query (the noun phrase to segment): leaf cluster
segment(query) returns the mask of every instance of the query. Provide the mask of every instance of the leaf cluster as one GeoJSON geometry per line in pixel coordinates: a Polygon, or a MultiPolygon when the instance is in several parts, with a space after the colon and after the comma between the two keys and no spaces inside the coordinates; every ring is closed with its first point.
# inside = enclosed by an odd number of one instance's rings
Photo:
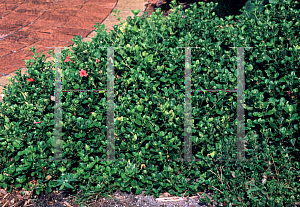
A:
{"type": "MultiPolygon", "coordinates": [[[[268,206],[293,204],[299,197],[299,92],[299,11],[294,9],[295,3],[288,0],[258,7],[258,2],[250,4],[256,6],[236,18],[240,21],[235,23],[232,16],[220,19],[211,11],[216,5],[200,2],[184,12],[174,3],[174,13],[163,19],[160,10],[155,11],[150,18],[130,17],[122,28],[117,24],[109,35],[104,29],[104,25],[96,25],[98,35],[89,42],[82,42],[79,36],[74,37],[72,50],[61,49],[62,90],[80,90],[60,92],[55,91],[55,62],[45,62],[45,55],[39,56],[33,46],[34,58],[26,62],[29,75],[22,76],[19,69],[12,84],[5,88],[3,101],[0,105],[0,155],[0,187],[10,188],[9,184],[14,183],[18,187],[30,188],[28,183],[31,177],[38,177],[40,184],[36,189],[38,193],[45,190],[50,192],[53,187],[71,188],[75,185],[87,192],[107,192],[118,188],[128,191],[132,189],[139,195],[144,188],[146,193],[158,197],[161,192],[167,191],[174,195],[189,195],[209,188],[216,192],[215,199],[235,205],[268,206]],[[235,147],[237,140],[236,124],[242,120],[237,120],[238,99],[242,92],[226,92],[241,87],[243,80],[237,80],[243,63],[245,77],[243,89],[245,118],[244,123],[246,145],[244,161],[231,161],[237,158],[235,147]],[[107,122],[108,94],[82,90],[108,90],[108,70],[112,66],[109,61],[113,56],[115,113],[114,150],[107,152],[107,122]],[[188,152],[185,125],[188,114],[185,110],[186,100],[191,102],[192,127],[190,140],[192,144],[192,162],[183,159],[188,152]],[[55,92],[61,95],[61,139],[56,141],[56,104],[58,97],[51,99],[55,92]],[[54,158],[54,145],[61,146],[61,158],[69,161],[45,161],[54,158]],[[192,97],[186,97],[186,82],[191,80],[192,97]],[[106,160],[108,153],[114,153],[116,160],[106,160]],[[87,77],[78,75],[81,68],[87,72],[87,77]],[[190,80],[185,72],[188,67],[192,71],[190,80]],[[232,47],[246,47],[241,54],[239,49],[232,47]],[[237,54],[244,56],[245,64],[241,60],[237,54]],[[225,89],[216,93],[209,91],[225,89]],[[68,57],[73,61],[65,62],[68,57]],[[36,81],[29,82],[30,77],[36,81]]],[[[48,53],[59,59],[53,50],[48,53]]],[[[136,16],[139,11],[132,11],[136,16]]]]}

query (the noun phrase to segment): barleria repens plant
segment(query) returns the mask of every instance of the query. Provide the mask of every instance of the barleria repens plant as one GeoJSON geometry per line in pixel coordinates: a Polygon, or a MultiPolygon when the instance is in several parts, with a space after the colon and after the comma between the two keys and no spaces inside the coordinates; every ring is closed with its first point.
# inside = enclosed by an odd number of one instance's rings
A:
{"type": "Polygon", "coordinates": [[[75,175],[68,173],[65,175],[66,174],[62,174],[62,176],[59,180],[55,181],[57,183],[53,185],[53,187],[57,187],[60,186],[59,190],[71,189],[75,189],[74,188],[71,184],[73,182],[77,181],[77,177],[76,173],[75,175]]]}
{"type": "MultiPolygon", "coordinates": [[[[10,183],[28,189],[31,176],[39,179],[38,192],[49,191],[58,186],[62,189],[82,190],[86,193],[108,193],[119,188],[124,191],[134,191],[137,195],[144,189],[147,195],[158,197],[161,192],[168,192],[175,196],[187,196],[210,189],[215,192],[214,200],[227,204],[243,206],[289,206],[299,200],[299,83],[299,33],[300,29],[299,12],[294,8],[295,2],[281,1],[276,4],[271,4],[249,11],[253,15],[237,16],[238,22],[234,22],[231,15],[221,19],[210,11],[216,6],[212,3],[199,2],[184,12],[176,4],[172,4],[174,12],[162,21],[160,11],[154,11],[150,18],[136,17],[127,19],[121,30],[117,25],[109,35],[104,29],[104,25],[97,25],[97,36],[90,42],[82,42],[79,36],[73,38],[76,47],[61,49],[61,79],[59,81],[53,61],[46,64],[33,47],[34,58],[25,62],[29,75],[21,76],[20,70],[16,71],[15,82],[4,88],[3,103],[0,103],[0,155],[0,187],[10,189],[10,183]],[[58,99],[61,103],[61,140],[55,140],[56,115],[55,108],[58,99]],[[61,161],[53,161],[55,152],[54,146],[57,142],[61,148],[61,161]],[[240,144],[236,138],[242,124],[244,128],[244,143],[240,144]],[[240,160],[239,147],[246,143],[244,160],[240,160]],[[238,112],[241,105],[244,109],[244,123],[238,112]],[[60,100],[56,88],[57,82],[61,83],[60,100]],[[112,113],[115,118],[111,124],[108,118],[112,113]],[[192,157],[191,162],[185,159],[186,154],[192,157]],[[191,149],[185,146],[191,140],[191,149]],[[192,110],[186,110],[190,102],[192,110]],[[190,98],[185,95],[192,90],[190,98]],[[108,106],[114,109],[107,113],[108,106]],[[108,148],[114,140],[113,148],[108,148]],[[185,137],[187,131],[191,137],[185,137]],[[192,126],[185,130],[187,124],[192,126]],[[113,124],[112,130],[107,127],[113,124]]],[[[60,56],[49,51],[56,58],[60,56]]]]}

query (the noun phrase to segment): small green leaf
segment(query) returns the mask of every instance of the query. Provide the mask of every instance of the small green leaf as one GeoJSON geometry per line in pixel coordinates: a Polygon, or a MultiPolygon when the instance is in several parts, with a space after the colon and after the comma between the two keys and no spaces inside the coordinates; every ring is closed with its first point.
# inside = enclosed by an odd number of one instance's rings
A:
{"type": "Polygon", "coordinates": [[[286,78],[285,77],[281,77],[283,78],[280,78],[278,82],[286,82],[286,78]]]}
{"type": "Polygon", "coordinates": [[[143,105],[139,105],[138,104],[137,109],[142,112],[144,109],[143,105]]]}
{"type": "Polygon", "coordinates": [[[13,146],[17,148],[18,150],[20,147],[20,140],[16,140],[13,142],[13,146]]]}
{"type": "Polygon", "coordinates": [[[6,116],[5,117],[5,122],[10,122],[9,118],[6,116]]]}
{"type": "Polygon", "coordinates": [[[213,159],[216,154],[216,152],[214,151],[211,153],[207,155],[210,155],[213,159]]]}
{"type": "Polygon", "coordinates": [[[134,122],[138,125],[142,125],[141,121],[139,119],[135,119],[135,121],[134,122]]]}
{"type": "Polygon", "coordinates": [[[291,139],[290,141],[293,146],[295,145],[295,139],[291,139]]]}
{"type": "Polygon", "coordinates": [[[165,134],[165,132],[161,131],[159,133],[160,136],[164,136],[165,134]]]}
{"type": "Polygon", "coordinates": [[[21,177],[17,178],[16,177],[16,181],[20,183],[22,183],[26,181],[26,178],[21,178],[23,177],[19,178],[21,177]]]}
{"type": "Polygon", "coordinates": [[[137,185],[136,189],[136,193],[134,194],[138,195],[142,193],[142,191],[138,185],[137,185]]]}
{"type": "Polygon", "coordinates": [[[249,64],[249,67],[248,65],[247,70],[252,71],[253,69],[253,65],[249,64]]]}
{"type": "Polygon", "coordinates": [[[138,15],[141,10],[140,9],[138,10],[131,10],[131,11],[134,15],[138,15]]]}
{"type": "Polygon", "coordinates": [[[87,169],[91,169],[95,164],[97,162],[92,162],[87,165],[87,169]]]}
{"type": "Polygon", "coordinates": [[[134,188],[138,187],[137,186],[137,181],[136,180],[132,180],[131,182],[131,186],[134,188]]]}
{"type": "Polygon", "coordinates": [[[266,115],[270,115],[274,114],[275,111],[276,113],[276,109],[274,107],[272,110],[268,111],[266,115]]]}
{"type": "MultiPolygon", "coordinates": [[[[19,168],[16,168],[16,172],[19,172],[25,170],[21,167],[17,167],[19,168]]],[[[1,179],[0,178],[0,180],[1,180],[1,179]]]]}
{"type": "Polygon", "coordinates": [[[64,167],[60,167],[58,168],[61,173],[62,171],[62,173],[66,171],[66,168],[64,167]]]}
{"type": "Polygon", "coordinates": [[[162,78],[161,76],[160,81],[164,82],[168,81],[163,77],[162,78]]]}
{"type": "Polygon", "coordinates": [[[288,114],[289,112],[289,107],[286,106],[282,108],[285,110],[288,114]]]}
{"type": "Polygon", "coordinates": [[[62,184],[60,188],[59,189],[59,190],[63,190],[65,185],[65,184],[66,183],[62,184]]]}

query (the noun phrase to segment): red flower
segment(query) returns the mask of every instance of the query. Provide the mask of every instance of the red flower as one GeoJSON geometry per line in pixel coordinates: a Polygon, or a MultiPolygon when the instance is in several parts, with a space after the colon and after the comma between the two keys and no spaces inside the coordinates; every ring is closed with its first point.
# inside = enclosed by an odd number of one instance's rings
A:
{"type": "Polygon", "coordinates": [[[68,55],[64,62],[69,62],[70,61],[74,63],[73,61],[69,59],[69,55],[68,55]]]}
{"type": "Polygon", "coordinates": [[[99,63],[99,61],[96,57],[96,63],[99,63]]]}
{"type": "Polygon", "coordinates": [[[26,80],[30,81],[28,82],[31,82],[36,81],[34,79],[30,78],[26,80]]]}
{"type": "Polygon", "coordinates": [[[87,74],[85,70],[81,69],[81,71],[79,71],[80,75],[80,77],[84,76],[87,77],[87,74]]]}

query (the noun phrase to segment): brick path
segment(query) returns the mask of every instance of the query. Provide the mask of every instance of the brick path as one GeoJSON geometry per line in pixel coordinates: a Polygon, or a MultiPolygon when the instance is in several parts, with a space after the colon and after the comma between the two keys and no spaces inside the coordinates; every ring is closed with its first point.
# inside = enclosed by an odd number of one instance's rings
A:
{"type": "Polygon", "coordinates": [[[0,59],[1,63],[0,68],[0,77],[15,71],[19,68],[25,68],[25,64],[24,59],[28,59],[32,58],[33,52],[28,48],[36,45],[37,52],[45,52],[47,58],[51,56],[47,53],[50,49],[45,47],[72,45],[71,39],[78,35],[85,37],[93,31],[96,20],[100,23],[105,19],[116,5],[117,0],[91,0],[87,1],[83,0],[46,0],[30,1],[22,0],[16,1],[12,0],[8,0],[7,3],[0,3],[1,13],[2,18],[0,21],[0,59]]]}

